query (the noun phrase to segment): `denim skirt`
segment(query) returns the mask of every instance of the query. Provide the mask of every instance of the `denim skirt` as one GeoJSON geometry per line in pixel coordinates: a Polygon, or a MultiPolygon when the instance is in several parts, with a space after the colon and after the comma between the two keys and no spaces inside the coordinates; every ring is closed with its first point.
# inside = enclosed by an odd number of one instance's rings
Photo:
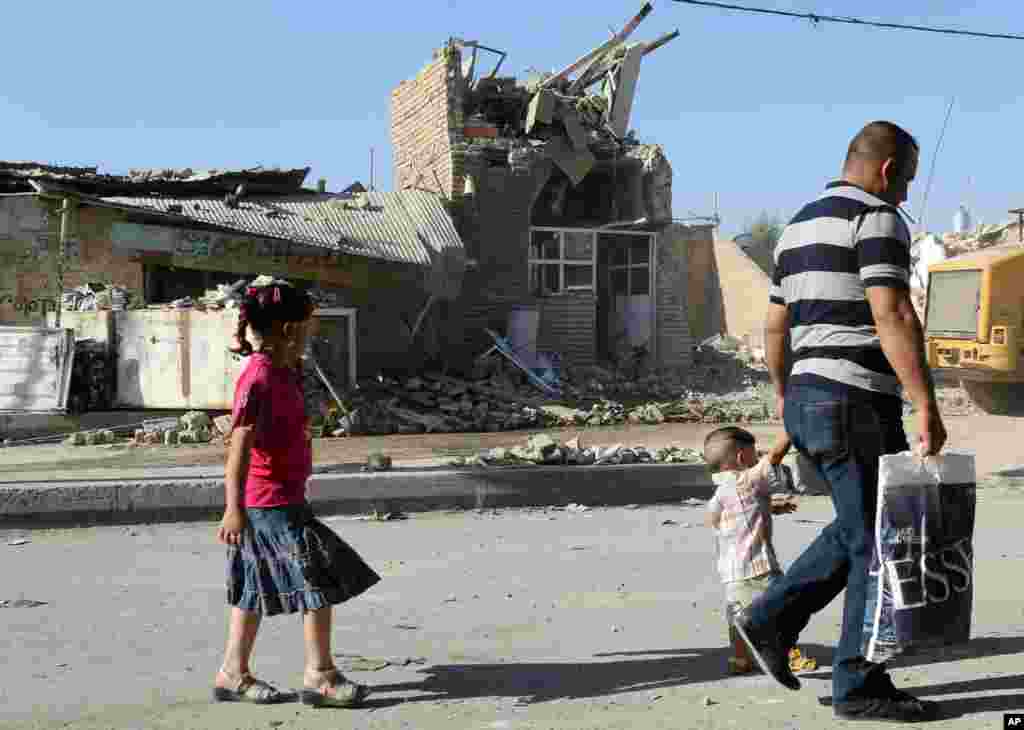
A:
{"type": "Polygon", "coordinates": [[[314,610],[342,603],[364,592],[381,579],[349,545],[327,526],[316,519],[310,506],[304,503],[277,507],[246,509],[247,522],[240,546],[228,546],[227,595],[229,605],[264,615],[287,614],[314,610]]]}

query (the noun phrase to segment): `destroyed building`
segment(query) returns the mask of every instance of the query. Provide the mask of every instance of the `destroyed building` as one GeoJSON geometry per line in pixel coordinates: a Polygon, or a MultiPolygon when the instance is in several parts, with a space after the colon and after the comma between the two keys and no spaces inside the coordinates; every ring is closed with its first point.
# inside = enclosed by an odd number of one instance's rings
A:
{"type": "Polygon", "coordinates": [[[446,197],[466,247],[467,269],[461,295],[447,306],[447,327],[442,336],[449,351],[476,354],[490,346],[485,329],[501,330],[518,315],[528,325],[517,335],[524,350],[556,351],[564,362],[581,365],[622,358],[641,350],[654,367],[679,367],[692,362],[691,309],[702,305],[688,296],[688,259],[699,251],[712,251],[715,221],[678,223],[672,213],[672,168],[660,145],[640,143],[630,128],[630,116],[643,58],[678,36],[674,32],[649,43],[626,40],[651,9],[649,3],[622,31],[560,72],[519,78],[502,74],[505,54],[473,41],[450,39],[416,77],[400,83],[392,93],[391,126],[395,187],[401,190],[427,190],[446,197]]]}
{"type": "MultiPolygon", "coordinates": [[[[439,195],[425,191],[367,192],[357,185],[342,193],[327,193],[324,183],[313,189],[302,186],[309,170],[143,171],[107,176],[93,167],[73,168],[31,163],[0,163],[0,325],[55,325],[73,328],[79,341],[90,340],[89,352],[114,363],[110,384],[90,384],[91,394],[113,391],[108,403],[90,395],[91,407],[172,408],[228,408],[240,362],[217,343],[228,343],[238,320],[223,296],[223,286],[262,274],[281,276],[312,290],[321,302],[318,354],[341,388],[355,379],[357,372],[373,373],[398,359],[414,368],[435,345],[423,317],[425,303],[457,296],[465,263],[461,241],[439,195]]],[[[32,381],[31,374],[7,373],[17,391],[32,381]]],[[[16,400],[31,402],[28,392],[16,400]]]]}

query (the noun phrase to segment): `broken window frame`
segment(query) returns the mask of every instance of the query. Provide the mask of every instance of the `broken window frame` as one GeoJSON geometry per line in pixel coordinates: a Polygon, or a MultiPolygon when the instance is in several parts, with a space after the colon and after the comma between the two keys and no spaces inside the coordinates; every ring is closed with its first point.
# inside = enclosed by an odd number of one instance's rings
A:
{"type": "Polygon", "coordinates": [[[655,234],[649,232],[615,231],[614,236],[622,236],[626,235],[638,238],[647,238],[646,260],[641,262],[634,262],[633,249],[633,243],[622,249],[626,255],[626,264],[609,263],[607,268],[610,284],[616,272],[626,272],[626,291],[624,295],[615,291],[613,286],[613,296],[654,296],[653,263],[655,234]],[[639,269],[645,269],[647,274],[646,280],[647,292],[634,292],[634,276],[633,271],[639,269]]]}
{"type": "Polygon", "coordinates": [[[599,231],[594,229],[539,226],[529,228],[530,238],[528,261],[528,279],[531,295],[538,297],[548,297],[583,292],[596,292],[597,278],[597,251],[599,231]],[[558,247],[558,258],[534,258],[533,251],[535,233],[553,233],[557,235],[558,247]],[[591,237],[590,259],[578,258],[566,258],[566,234],[584,234],[591,237]],[[535,267],[551,266],[557,264],[559,273],[559,291],[535,289],[535,267]],[[590,283],[586,285],[574,285],[570,286],[566,284],[566,268],[590,268],[590,283]]]}

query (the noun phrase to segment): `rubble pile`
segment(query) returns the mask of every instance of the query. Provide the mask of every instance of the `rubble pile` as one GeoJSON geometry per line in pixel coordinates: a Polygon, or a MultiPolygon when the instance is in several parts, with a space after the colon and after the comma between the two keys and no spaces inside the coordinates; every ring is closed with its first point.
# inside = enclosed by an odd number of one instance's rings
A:
{"type": "Polygon", "coordinates": [[[112,407],[115,394],[116,365],[109,349],[104,343],[89,339],[76,340],[68,400],[68,410],[73,413],[82,413],[88,411],[107,410],[112,407]]]}
{"type": "MultiPolygon", "coordinates": [[[[456,70],[452,83],[459,88],[464,114],[464,135],[467,156],[520,171],[528,171],[537,159],[548,158],[577,186],[602,159],[635,157],[647,172],[659,170],[666,165],[659,147],[639,144],[629,126],[642,59],[680,36],[678,29],[650,41],[629,41],[631,35],[654,8],[646,2],[639,11],[614,35],[555,73],[533,71],[524,79],[498,74],[507,54],[472,41],[453,39],[443,53],[461,58],[461,69],[456,70]],[[483,71],[483,53],[497,54],[499,58],[489,74],[483,71]]],[[[668,213],[660,208],[648,212],[648,217],[661,219],[668,213]]]]}
{"type": "Polygon", "coordinates": [[[436,432],[440,433],[511,430],[546,425],[535,394],[512,389],[504,390],[492,381],[470,382],[437,374],[427,374],[404,379],[379,377],[362,381],[357,391],[347,393],[343,404],[334,404],[322,383],[316,386],[315,395],[311,395],[314,431],[324,436],[436,432]]]}
{"type": "Polygon", "coordinates": [[[311,370],[306,373],[307,405],[313,415],[314,436],[380,435],[397,433],[506,431],[525,428],[599,426],[675,422],[706,423],[746,423],[772,420],[773,405],[761,356],[731,338],[719,337],[702,344],[691,368],[641,374],[632,368],[606,369],[598,367],[564,368],[560,374],[563,394],[561,400],[546,399],[522,373],[497,359],[479,364],[466,380],[433,373],[403,378],[381,377],[361,380],[358,389],[340,394],[344,402],[337,405],[324,385],[311,370]]]}
{"type": "Polygon", "coordinates": [[[94,283],[85,285],[63,292],[62,297],[62,305],[63,311],[85,312],[90,311],[123,311],[129,309],[143,308],[144,304],[141,299],[124,286],[114,285],[109,287],[102,284],[94,283]]]}
{"type": "Polygon", "coordinates": [[[545,434],[537,434],[529,437],[522,445],[509,448],[501,447],[483,450],[476,457],[458,457],[449,464],[456,467],[475,466],[557,465],[609,465],[643,463],[683,463],[702,464],[704,459],[698,450],[686,448],[668,447],[651,450],[642,446],[627,447],[621,444],[605,447],[584,447],[579,436],[563,443],[545,434]]]}
{"type": "MultiPolygon", "coordinates": [[[[176,446],[182,444],[205,444],[211,441],[217,428],[208,414],[201,411],[192,411],[178,418],[172,417],[143,421],[141,428],[136,429],[132,435],[132,443],[136,446],[176,446]]],[[[112,430],[94,430],[74,433],[68,436],[64,443],[70,446],[87,446],[111,444],[117,442],[117,434],[112,430]]]]}

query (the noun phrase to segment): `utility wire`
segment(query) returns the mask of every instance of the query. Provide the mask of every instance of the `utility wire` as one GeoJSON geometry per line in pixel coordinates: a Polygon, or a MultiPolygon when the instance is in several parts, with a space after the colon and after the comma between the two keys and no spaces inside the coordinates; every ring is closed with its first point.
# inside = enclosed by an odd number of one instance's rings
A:
{"type": "Polygon", "coordinates": [[[843,17],[794,12],[730,4],[705,0],[673,0],[679,3],[752,13],[788,17],[811,21],[812,23],[829,22],[880,28],[917,31],[992,39],[1017,40],[1024,40],[1024,35],[993,33],[927,26],[913,25],[864,20],[851,17],[843,17]]]}
{"type": "Polygon", "coordinates": [[[946,132],[955,101],[955,96],[950,100],[941,131],[936,146],[935,152],[932,159],[930,172],[924,193],[921,210],[919,214],[921,228],[922,232],[927,232],[926,227],[926,216],[928,199],[934,177],[937,160],[946,132]]]}

